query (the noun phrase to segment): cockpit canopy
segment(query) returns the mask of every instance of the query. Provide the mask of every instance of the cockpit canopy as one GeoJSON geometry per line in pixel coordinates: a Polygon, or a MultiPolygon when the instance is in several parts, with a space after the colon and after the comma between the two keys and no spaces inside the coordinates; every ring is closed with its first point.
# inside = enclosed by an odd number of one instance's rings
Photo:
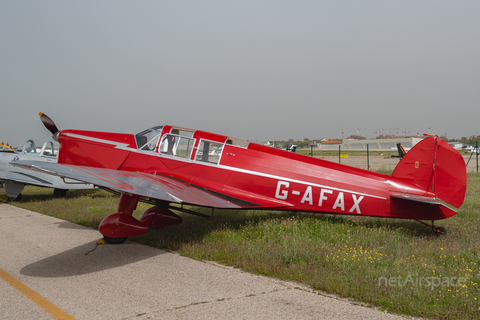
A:
{"type": "Polygon", "coordinates": [[[178,127],[164,126],[157,126],[143,131],[135,135],[135,138],[138,150],[155,152],[158,148],[158,153],[169,156],[173,156],[191,160],[205,162],[213,164],[218,164],[221,155],[225,144],[244,148],[248,147],[249,142],[225,136],[210,133],[202,131],[178,127]]]}
{"type": "Polygon", "coordinates": [[[150,128],[139,133],[135,135],[136,142],[138,150],[150,151],[154,151],[156,147],[161,134],[163,126],[155,126],[157,127],[150,128]]]}
{"type": "Polygon", "coordinates": [[[15,150],[15,153],[28,154],[44,156],[49,157],[56,157],[57,152],[55,148],[54,143],[51,141],[47,141],[43,144],[41,148],[36,146],[35,141],[33,140],[27,140],[24,144],[15,150]]]}

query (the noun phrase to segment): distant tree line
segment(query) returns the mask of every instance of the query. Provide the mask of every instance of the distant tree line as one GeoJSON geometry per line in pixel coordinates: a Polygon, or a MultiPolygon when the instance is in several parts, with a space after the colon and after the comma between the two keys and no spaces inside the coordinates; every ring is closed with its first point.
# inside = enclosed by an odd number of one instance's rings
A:
{"type": "Polygon", "coordinates": [[[460,139],[453,139],[453,141],[458,141],[467,145],[471,145],[474,146],[477,142],[480,146],[480,135],[474,135],[469,138],[465,137],[463,137],[460,139]]]}
{"type": "Polygon", "coordinates": [[[277,141],[273,141],[274,147],[284,149],[286,149],[293,145],[297,145],[297,148],[309,148],[311,144],[315,145],[316,146],[321,140],[322,139],[312,140],[308,139],[310,138],[305,138],[302,140],[296,140],[292,139],[277,141]]]}
{"type": "MultiPolygon", "coordinates": [[[[273,141],[273,146],[277,148],[286,149],[293,145],[297,145],[298,148],[309,148],[312,144],[316,146],[323,139],[314,139],[312,140],[308,138],[305,138],[301,140],[296,140],[292,139],[277,141],[273,141]]],[[[460,142],[466,145],[470,145],[474,146],[477,142],[480,146],[480,135],[476,135],[468,137],[463,137],[460,139],[448,139],[445,135],[439,137],[444,140],[450,142],[460,142]]]]}

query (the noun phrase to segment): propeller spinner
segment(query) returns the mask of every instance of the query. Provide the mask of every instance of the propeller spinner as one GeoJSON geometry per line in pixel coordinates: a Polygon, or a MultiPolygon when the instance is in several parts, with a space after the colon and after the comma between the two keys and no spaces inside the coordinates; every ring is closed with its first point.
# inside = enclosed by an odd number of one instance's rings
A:
{"type": "Polygon", "coordinates": [[[55,124],[52,119],[45,114],[41,112],[39,112],[39,115],[41,120],[44,125],[52,134],[53,139],[56,141],[57,141],[58,133],[60,132],[55,124]]]}

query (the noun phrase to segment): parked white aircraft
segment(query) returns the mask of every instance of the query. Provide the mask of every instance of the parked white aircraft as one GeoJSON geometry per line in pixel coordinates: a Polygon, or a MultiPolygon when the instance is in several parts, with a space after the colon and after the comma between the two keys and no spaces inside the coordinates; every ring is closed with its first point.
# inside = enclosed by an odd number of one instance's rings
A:
{"type": "MultiPolygon", "coordinates": [[[[480,154],[480,150],[479,151],[476,147],[472,146],[468,146],[464,147],[461,149],[468,150],[473,153],[476,152],[478,154],[480,154]]],[[[480,149],[480,147],[478,148],[480,149]]]]}
{"type": "Polygon", "coordinates": [[[57,163],[57,151],[54,146],[53,142],[49,141],[45,142],[41,148],[37,148],[34,140],[29,140],[13,152],[6,152],[0,151],[0,179],[6,190],[7,196],[11,201],[17,201],[21,200],[21,193],[26,185],[32,185],[44,187],[54,188],[54,196],[59,197],[63,197],[69,189],[91,189],[95,187],[91,184],[87,184],[74,180],[68,180],[47,174],[12,166],[10,163],[19,160],[33,160],[57,163]]]}

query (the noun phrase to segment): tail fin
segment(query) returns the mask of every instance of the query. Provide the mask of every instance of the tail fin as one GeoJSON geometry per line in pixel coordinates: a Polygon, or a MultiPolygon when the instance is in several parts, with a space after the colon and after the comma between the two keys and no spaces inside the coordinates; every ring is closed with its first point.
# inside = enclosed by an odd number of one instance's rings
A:
{"type": "Polygon", "coordinates": [[[424,139],[407,153],[403,157],[394,170],[392,176],[407,181],[425,189],[427,191],[435,193],[436,197],[444,201],[457,208],[462,205],[465,197],[467,176],[465,162],[462,156],[452,147],[448,143],[436,136],[432,136],[424,139]]]}
{"type": "Polygon", "coordinates": [[[397,146],[399,154],[399,158],[402,159],[403,157],[404,155],[405,157],[406,151],[401,143],[397,143],[397,146]]]}

